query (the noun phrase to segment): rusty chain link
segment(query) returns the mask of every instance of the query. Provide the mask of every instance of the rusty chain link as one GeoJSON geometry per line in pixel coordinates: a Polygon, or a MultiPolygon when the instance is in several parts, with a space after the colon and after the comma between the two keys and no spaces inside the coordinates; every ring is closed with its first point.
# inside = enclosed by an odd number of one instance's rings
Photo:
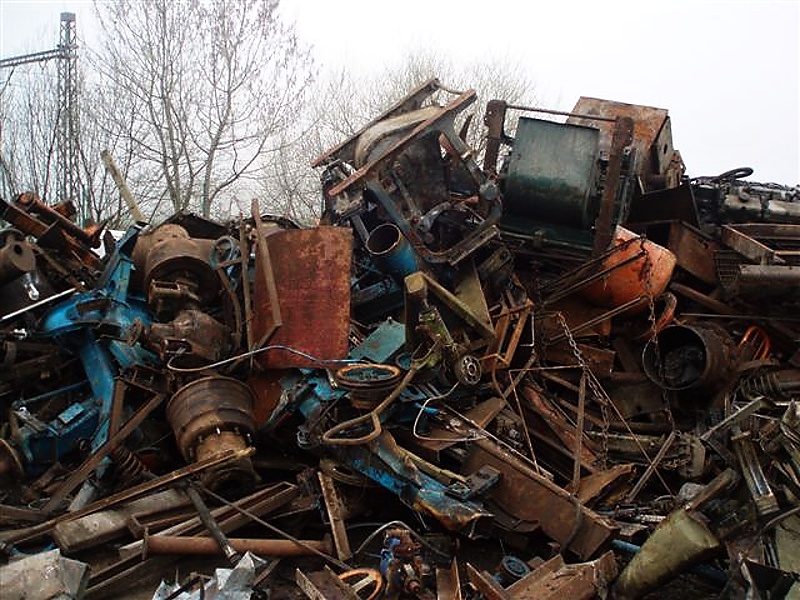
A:
{"type": "MultiPolygon", "coordinates": [[[[640,236],[640,249],[645,258],[645,262],[642,272],[643,280],[645,283],[646,292],[648,303],[648,316],[650,327],[648,338],[648,343],[653,345],[656,363],[659,375],[663,379],[664,377],[664,366],[658,340],[658,320],[656,316],[654,295],[652,289],[651,275],[653,270],[653,264],[649,253],[647,253],[644,246],[646,239],[644,236],[640,236]]],[[[669,396],[666,389],[661,387],[662,406],[672,431],[676,431],[676,427],[670,405],[669,396]]]]}
{"type": "MultiPolygon", "coordinates": [[[[610,421],[608,413],[608,403],[610,400],[605,392],[602,388],[587,364],[561,311],[555,313],[558,320],[563,330],[569,345],[586,381],[586,383],[600,407],[602,420],[600,462],[603,469],[607,469],[608,449],[608,437],[610,426],[610,421]]],[[[577,435],[583,435],[583,432],[578,432],[577,435]]]]}

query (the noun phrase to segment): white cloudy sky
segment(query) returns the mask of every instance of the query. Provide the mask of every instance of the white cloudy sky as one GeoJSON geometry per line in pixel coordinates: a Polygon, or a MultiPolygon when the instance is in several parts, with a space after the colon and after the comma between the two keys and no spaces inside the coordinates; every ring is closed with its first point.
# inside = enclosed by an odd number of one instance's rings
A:
{"type": "MultiPolygon", "coordinates": [[[[346,65],[355,70],[373,70],[416,47],[429,47],[468,59],[491,54],[512,58],[526,64],[544,105],[568,110],[581,95],[663,107],[671,112],[675,147],[680,150],[691,175],[714,174],[741,165],[755,168],[753,179],[794,185],[800,183],[800,0],[608,0],[604,1],[552,0],[547,2],[451,0],[282,0],[282,8],[307,43],[313,45],[316,59],[324,67],[346,65]]],[[[79,36],[92,39],[92,6],[90,0],[0,0],[0,58],[54,47],[58,38],[59,13],[65,11],[76,12],[79,36]]]]}

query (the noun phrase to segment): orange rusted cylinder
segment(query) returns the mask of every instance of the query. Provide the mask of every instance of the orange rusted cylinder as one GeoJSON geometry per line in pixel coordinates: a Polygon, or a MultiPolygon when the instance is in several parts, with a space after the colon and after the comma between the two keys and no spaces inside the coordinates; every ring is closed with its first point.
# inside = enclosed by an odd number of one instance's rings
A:
{"type": "MultiPolygon", "coordinates": [[[[258,555],[265,555],[279,557],[309,556],[320,552],[328,554],[333,551],[330,539],[318,540],[301,540],[301,544],[291,540],[281,539],[262,539],[228,538],[230,545],[239,553],[251,552],[258,555]]],[[[154,535],[145,537],[144,546],[146,554],[218,555],[223,553],[215,540],[209,537],[185,536],[170,536],[154,535]]]]}
{"type": "MultiPolygon", "coordinates": [[[[676,262],[676,257],[671,251],[647,239],[626,244],[630,240],[637,238],[636,234],[624,228],[617,226],[612,246],[620,249],[611,253],[603,262],[600,268],[608,273],[599,280],[583,288],[581,295],[594,304],[609,308],[615,308],[643,296],[655,298],[664,292],[671,278],[676,262]],[[621,265],[643,251],[645,255],[621,265]]],[[[641,312],[647,308],[646,303],[630,312],[641,312]]]]}

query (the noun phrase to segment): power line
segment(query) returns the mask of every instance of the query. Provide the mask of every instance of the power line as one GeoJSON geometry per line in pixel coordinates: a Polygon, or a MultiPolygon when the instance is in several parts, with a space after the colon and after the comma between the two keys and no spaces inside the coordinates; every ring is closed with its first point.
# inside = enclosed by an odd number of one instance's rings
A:
{"type": "Polygon", "coordinates": [[[80,195],[79,161],[80,157],[78,112],[76,18],[74,13],[62,12],[60,16],[60,36],[59,43],[55,49],[48,50],[12,57],[0,60],[0,68],[13,68],[21,65],[58,60],[58,79],[59,121],[57,125],[58,178],[59,184],[58,201],[75,201],[80,212],[82,203],[78,202],[80,195]]]}

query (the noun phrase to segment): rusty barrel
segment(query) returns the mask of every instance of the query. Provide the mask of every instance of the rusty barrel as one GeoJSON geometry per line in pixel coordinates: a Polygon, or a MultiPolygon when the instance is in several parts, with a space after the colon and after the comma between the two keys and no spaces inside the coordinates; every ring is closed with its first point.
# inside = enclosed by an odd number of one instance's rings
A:
{"type": "MultiPolygon", "coordinates": [[[[210,376],[187,383],[173,395],[166,408],[167,418],[174,432],[179,449],[187,461],[201,461],[228,450],[242,450],[248,447],[248,440],[255,430],[252,392],[247,385],[235,379],[219,376],[210,376]]],[[[255,474],[249,459],[244,459],[220,470],[208,472],[203,480],[204,484],[221,493],[229,491],[240,495],[250,490],[255,482],[255,474]]]]}
{"type": "Polygon", "coordinates": [[[733,341],[725,330],[713,325],[700,323],[691,325],[672,325],[665,328],[645,346],[642,357],[643,367],[646,375],[655,383],[664,389],[676,391],[690,389],[714,390],[720,383],[725,381],[736,364],[736,349],[733,341]]]}

